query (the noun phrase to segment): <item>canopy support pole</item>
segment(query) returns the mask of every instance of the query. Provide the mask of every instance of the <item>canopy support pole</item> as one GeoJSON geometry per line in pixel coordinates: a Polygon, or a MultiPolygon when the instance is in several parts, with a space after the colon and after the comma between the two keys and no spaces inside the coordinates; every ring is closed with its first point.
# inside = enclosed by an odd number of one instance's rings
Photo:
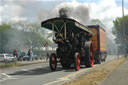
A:
{"type": "Polygon", "coordinates": [[[52,27],[53,39],[53,41],[55,36],[54,31],[54,23],[52,23],[52,27]]]}
{"type": "Polygon", "coordinates": [[[64,36],[66,40],[66,22],[64,22],[64,27],[65,35],[64,36]]]}

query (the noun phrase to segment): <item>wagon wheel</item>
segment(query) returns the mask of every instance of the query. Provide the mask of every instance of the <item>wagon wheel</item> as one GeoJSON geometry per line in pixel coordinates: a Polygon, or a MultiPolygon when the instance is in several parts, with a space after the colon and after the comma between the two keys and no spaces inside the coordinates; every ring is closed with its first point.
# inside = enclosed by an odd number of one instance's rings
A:
{"type": "Polygon", "coordinates": [[[90,51],[90,67],[93,67],[94,63],[94,47],[92,43],[91,42],[90,51]]]}
{"type": "Polygon", "coordinates": [[[56,53],[52,53],[50,57],[50,62],[49,60],[50,67],[52,71],[55,71],[57,66],[57,58],[55,54],[56,53]]]}
{"type": "Polygon", "coordinates": [[[80,55],[77,51],[77,53],[75,53],[74,64],[74,66],[76,71],[80,70],[80,55]]]}
{"type": "Polygon", "coordinates": [[[86,49],[85,47],[86,54],[85,58],[86,56],[85,63],[86,67],[93,67],[94,63],[94,47],[92,43],[86,43],[86,49]]]}

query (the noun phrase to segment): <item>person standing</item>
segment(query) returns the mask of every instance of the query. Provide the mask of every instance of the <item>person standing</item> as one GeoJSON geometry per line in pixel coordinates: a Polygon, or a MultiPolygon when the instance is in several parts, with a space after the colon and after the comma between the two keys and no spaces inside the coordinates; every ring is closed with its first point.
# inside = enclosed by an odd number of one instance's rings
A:
{"type": "Polygon", "coordinates": [[[49,53],[47,51],[46,61],[48,61],[49,57],[49,53]]]}
{"type": "Polygon", "coordinates": [[[13,52],[13,56],[17,58],[18,57],[18,53],[16,49],[14,49],[13,52]]]}
{"type": "Polygon", "coordinates": [[[31,47],[28,51],[28,61],[32,61],[31,60],[33,53],[31,47]]]}

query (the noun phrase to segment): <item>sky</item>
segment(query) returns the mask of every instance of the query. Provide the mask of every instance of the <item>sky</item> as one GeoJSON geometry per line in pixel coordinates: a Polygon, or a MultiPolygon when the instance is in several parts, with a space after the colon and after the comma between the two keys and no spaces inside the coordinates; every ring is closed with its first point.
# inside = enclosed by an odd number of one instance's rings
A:
{"type": "MultiPolygon", "coordinates": [[[[116,19],[116,17],[121,17],[122,15],[122,0],[0,0],[0,22],[20,21],[28,20],[28,21],[40,23],[40,22],[49,18],[57,17],[59,15],[58,12],[60,8],[67,7],[69,8],[71,12],[69,12],[69,14],[71,13],[70,17],[75,19],[79,21],[85,23],[83,22],[84,20],[82,19],[86,19],[86,21],[88,21],[92,19],[98,19],[100,20],[106,25],[108,32],[112,30],[113,25],[112,21],[116,19]],[[84,8],[86,9],[83,9],[84,8]]],[[[128,15],[128,0],[124,0],[124,14],[127,15],[128,15]]]]}

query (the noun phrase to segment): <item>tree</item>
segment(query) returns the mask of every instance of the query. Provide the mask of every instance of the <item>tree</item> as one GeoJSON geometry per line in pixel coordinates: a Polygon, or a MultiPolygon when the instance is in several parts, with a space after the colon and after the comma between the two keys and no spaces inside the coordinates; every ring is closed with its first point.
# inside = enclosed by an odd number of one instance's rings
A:
{"type": "Polygon", "coordinates": [[[41,47],[42,47],[44,42],[48,42],[49,44],[51,43],[49,39],[48,41],[46,34],[46,30],[41,27],[40,24],[35,23],[31,23],[28,21],[18,21],[20,22],[16,22],[2,23],[0,26],[0,51],[1,53],[5,52],[3,53],[11,52],[14,50],[12,49],[17,49],[19,51],[25,51],[29,48],[32,47],[33,51],[36,48],[37,49],[41,47]]]}
{"type": "Polygon", "coordinates": [[[10,37],[10,33],[9,33],[11,26],[9,24],[3,23],[0,25],[0,50],[1,54],[3,52],[5,52],[5,48],[4,50],[6,44],[8,43],[8,36],[7,38],[8,34],[10,37]]]}
{"type": "Polygon", "coordinates": [[[123,18],[121,17],[117,17],[113,22],[114,26],[112,31],[116,38],[115,39],[116,43],[119,44],[120,44],[121,49],[124,43],[122,42],[126,42],[126,47],[128,50],[128,15],[125,16],[124,17],[125,21],[124,26],[125,24],[125,35],[123,32],[123,18]]]}
{"type": "Polygon", "coordinates": [[[44,32],[46,32],[39,24],[35,23],[29,23],[29,28],[28,28],[26,32],[25,30],[25,41],[26,45],[27,45],[33,49],[42,47],[44,42],[48,41],[46,35],[46,33],[44,32]]]}
{"type": "Polygon", "coordinates": [[[33,49],[42,47],[44,42],[48,41],[47,38],[46,34],[46,30],[41,27],[40,24],[36,23],[33,23],[29,21],[21,21],[14,23],[10,23],[14,26],[11,26],[23,32],[22,37],[24,42],[23,42],[25,46],[26,47],[30,48],[31,47],[33,49]]]}

